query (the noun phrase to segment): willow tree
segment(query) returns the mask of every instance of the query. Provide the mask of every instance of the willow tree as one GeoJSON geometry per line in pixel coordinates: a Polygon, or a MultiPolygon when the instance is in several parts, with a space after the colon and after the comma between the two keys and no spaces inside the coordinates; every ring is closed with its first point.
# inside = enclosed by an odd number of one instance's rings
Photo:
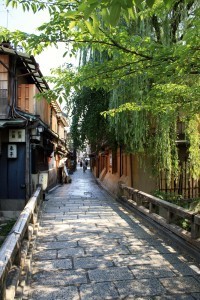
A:
{"type": "Polygon", "coordinates": [[[105,145],[114,147],[115,141],[114,135],[110,131],[108,128],[108,122],[100,113],[106,109],[108,109],[109,101],[109,94],[102,89],[97,90],[84,87],[80,92],[74,92],[72,96],[72,117],[71,134],[74,141],[74,146],[76,149],[81,148],[86,141],[90,144],[92,153],[102,149],[105,145]]]}
{"type": "Polygon", "coordinates": [[[109,109],[103,115],[109,119],[110,129],[115,131],[117,142],[125,146],[128,152],[141,153],[147,152],[151,154],[158,171],[166,171],[169,180],[172,174],[176,177],[178,173],[177,132],[177,120],[185,124],[185,138],[190,143],[188,148],[191,174],[195,178],[200,177],[200,153],[199,149],[200,139],[198,130],[200,105],[199,71],[200,27],[200,3],[196,0],[150,0],[146,1],[130,0],[107,0],[64,1],[59,0],[54,2],[26,1],[8,1],[15,5],[21,2],[25,10],[30,8],[37,13],[37,9],[49,8],[51,18],[49,23],[44,24],[39,28],[42,34],[36,35],[19,32],[10,33],[4,30],[1,37],[11,39],[15,44],[21,40],[22,46],[28,51],[34,50],[37,54],[46,46],[62,42],[71,47],[69,51],[73,54],[82,49],[90,49],[89,55],[81,66],[75,70],[68,68],[55,71],[55,77],[51,78],[55,85],[54,91],[45,96],[50,98],[57,96],[65,100],[72,87],[78,95],[84,87],[97,91],[102,89],[110,94],[109,109]],[[96,52],[100,53],[99,58],[95,58],[96,52]]]}

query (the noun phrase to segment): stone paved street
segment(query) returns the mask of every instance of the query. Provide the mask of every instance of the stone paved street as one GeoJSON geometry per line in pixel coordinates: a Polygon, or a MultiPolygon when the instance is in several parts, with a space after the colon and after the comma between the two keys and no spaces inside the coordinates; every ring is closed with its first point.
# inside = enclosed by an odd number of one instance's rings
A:
{"type": "Polygon", "coordinates": [[[39,300],[64,299],[68,300],[127,299],[153,299],[157,300],[170,299],[185,300],[200,299],[200,270],[198,265],[187,255],[177,252],[173,244],[165,241],[157,235],[154,229],[145,227],[140,220],[125,210],[104,190],[98,186],[89,169],[84,174],[81,168],[72,175],[72,183],[57,188],[47,195],[47,200],[43,204],[43,213],[36,245],[33,255],[32,270],[28,300],[39,300]]]}

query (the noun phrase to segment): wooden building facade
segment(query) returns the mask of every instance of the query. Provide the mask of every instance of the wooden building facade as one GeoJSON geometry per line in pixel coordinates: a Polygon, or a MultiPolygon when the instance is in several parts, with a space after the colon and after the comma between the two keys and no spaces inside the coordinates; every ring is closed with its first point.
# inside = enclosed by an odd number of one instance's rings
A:
{"type": "Polygon", "coordinates": [[[1,175],[0,186],[0,212],[5,215],[18,214],[23,208],[35,189],[38,183],[43,184],[44,189],[48,189],[56,185],[58,181],[57,172],[60,159],[67,156],[66,139],[66,129],[67,121],[56,101],[49,104],[45,99],[36,100],[35,95],[49,89],[48,85],[44,78],[34,57],[15,50],[8,44],[0,44],[0,171],[1,175]]]}
{"type": "Polygon", "coordinates": [[[106,188],[114,194],[118,194],[119,182],[122,182],[131,187],[150,194],[154,194],[155,191],[164,193],[166,195],[178,196],[184,199],[196,199],[200,197],[200,179],[194,180],[188,171],[187,164],[189,163],[187,159],[187,145],[184,143],[176,146],[179,147],[179,155],[181,156],[180,163],[180,172],[179,176],[175,181],[172,177],[171,182],[168,182],[167,177],[164,173],[154,175],[152,171],[152,166],[151,161],[148,155],[143,155],[141,159],[139,159],[138,155],[128,154],[120,147],[115,151],[113,151],[108,148],[104,151],[91,155],[91,167],[94,174],[102,183],[106,188]]]}

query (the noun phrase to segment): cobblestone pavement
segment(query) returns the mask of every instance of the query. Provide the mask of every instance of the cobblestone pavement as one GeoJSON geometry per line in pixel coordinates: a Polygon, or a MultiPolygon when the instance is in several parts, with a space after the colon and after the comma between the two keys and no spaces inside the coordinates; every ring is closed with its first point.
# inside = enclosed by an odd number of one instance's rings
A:
{"type": "Polygon", "coordinates": [[[79,168],[72,176],[72,183],[57,188],[47,195],[47,200],[43,204],[43,213],[36,245],[33,255],[32,270],[28,300],[40,300],[63,299],[70,300],[117,299],[152,299],[157,300],[170,299],[183,300],[200,299],[200,270],[197,264],[187,255],[177,252],[173,244],[165,241],[157,235],[155,229],[145,227],[139,219],[125,210],[104,190],[98,185],[88,169],[85,174],[79,168]]]}

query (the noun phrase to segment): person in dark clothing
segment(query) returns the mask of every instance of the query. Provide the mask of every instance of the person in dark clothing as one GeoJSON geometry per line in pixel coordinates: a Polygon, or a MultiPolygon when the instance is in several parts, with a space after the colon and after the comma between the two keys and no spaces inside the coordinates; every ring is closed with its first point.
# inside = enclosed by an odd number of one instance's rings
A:
{"type": "Polygon", "coordinates": [[[84,173],[87,169],[87,166],[85,161],[83,161],[83,171],[84,173]]]}

